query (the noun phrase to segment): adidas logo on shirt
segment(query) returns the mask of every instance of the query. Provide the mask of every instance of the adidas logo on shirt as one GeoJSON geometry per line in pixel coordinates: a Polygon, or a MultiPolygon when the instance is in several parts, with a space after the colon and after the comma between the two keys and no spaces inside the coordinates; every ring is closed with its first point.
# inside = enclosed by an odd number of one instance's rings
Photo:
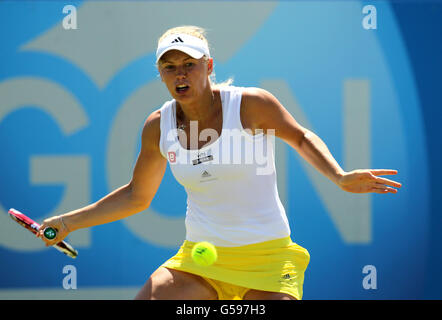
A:
{"type": "Polygon", "coordinates": [[[202,178],[206,178],[211,176],[211,174],[206,171],[204,171],[201,176],[202,178]]]}
{"type": "Polygon", "coordinates": [[[178,37],[171,42],[172,43],[185,42],[179,37],[178,37]]]}
{"type": "Polygon", "coordinates": [[[212,181],[218,180],[218,178],[217,177],[213,177],[208,171],[204,170],[199,181],[199,182],[204,183],[206,183],[212,181]]]}

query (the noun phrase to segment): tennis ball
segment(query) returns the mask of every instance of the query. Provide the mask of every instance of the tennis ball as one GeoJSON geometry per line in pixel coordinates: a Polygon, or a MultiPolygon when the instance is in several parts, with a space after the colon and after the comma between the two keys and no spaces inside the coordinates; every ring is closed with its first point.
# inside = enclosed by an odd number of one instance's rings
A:
{"type": "Polygon", "coordinates": [[[217,259],[217,252],[215,246],[208,242],[204,241],[196,243],[192,249],[191,256],[194,262],[199,265],[202,266],[208,266],[213,264],[217,259]]]}

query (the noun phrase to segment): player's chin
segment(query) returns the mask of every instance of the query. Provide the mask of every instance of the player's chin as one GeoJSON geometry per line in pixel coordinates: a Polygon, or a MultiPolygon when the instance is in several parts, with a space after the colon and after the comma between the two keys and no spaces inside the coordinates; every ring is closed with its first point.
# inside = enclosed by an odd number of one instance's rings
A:
{"type": "Polygon", "coordinates": [[[176,94],[176,93],[172,95],[173,97],[176,101],[184,103],[185,102],[190,102],[192,99],[192,95],[189,93],[182,93],[176,94]]]}

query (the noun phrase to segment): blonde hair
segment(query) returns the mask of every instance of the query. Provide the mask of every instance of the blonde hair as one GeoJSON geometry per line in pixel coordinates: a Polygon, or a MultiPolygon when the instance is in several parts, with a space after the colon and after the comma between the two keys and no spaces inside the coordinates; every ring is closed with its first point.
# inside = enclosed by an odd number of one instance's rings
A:
{"type": "MultiPolygon", "coordinates": [[[[205,29],[197,26],[186,25],[180,26],[168,29],[162,35],[158,40],[158,44],[165,38],[170,35],[175,34],[181,33],[186,34],[197,37],[205,42],[211,52],[211,48],[207,39],[206,36],[207,33],[205,29]]],[[[212,88],[223,86],[230,86],[233,82],[233,78],[229,78],[229,79],[225,81],[220,83],[216,83],[216,78],[214,69],[209,77],[209,80],[212,88]]],[[[207,62],[210,57],[204,56],[204,57],[207,62]]]]}

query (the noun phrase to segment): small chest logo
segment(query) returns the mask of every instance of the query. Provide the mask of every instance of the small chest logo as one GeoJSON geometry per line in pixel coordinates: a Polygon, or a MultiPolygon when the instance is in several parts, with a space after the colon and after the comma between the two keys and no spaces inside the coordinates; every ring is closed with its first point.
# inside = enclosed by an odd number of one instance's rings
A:
{"type": "Polygon", "coordinates": [[[213,176],[214,175],[210,173],[206,170],[204,170],[201,175],[200,178],[199,182],[202,183],[204,183],[212,181],[218,180],[218,178],[213,176]]]}
{"type": "Polygon", "coordinates": [[[168,158],[170,163],[175,163],[176,161],[176,153],[174,152],[168,152],[168,158]]]}
{"type": "Polygon", "coordinates": [[[278,282],[282,284],[283,283],[288,284],[292,284],[295,279],[297,279],[293,276],[295,275],[292,275],[287,273],[283,275],[282,275],[279,281],[278,282]]]}
{"type": "Polygon", "coordinates": [[[202,178],[206,178],[211,177],[211,174],[205,170],[202,174],[201,176],[202,178]]]}

